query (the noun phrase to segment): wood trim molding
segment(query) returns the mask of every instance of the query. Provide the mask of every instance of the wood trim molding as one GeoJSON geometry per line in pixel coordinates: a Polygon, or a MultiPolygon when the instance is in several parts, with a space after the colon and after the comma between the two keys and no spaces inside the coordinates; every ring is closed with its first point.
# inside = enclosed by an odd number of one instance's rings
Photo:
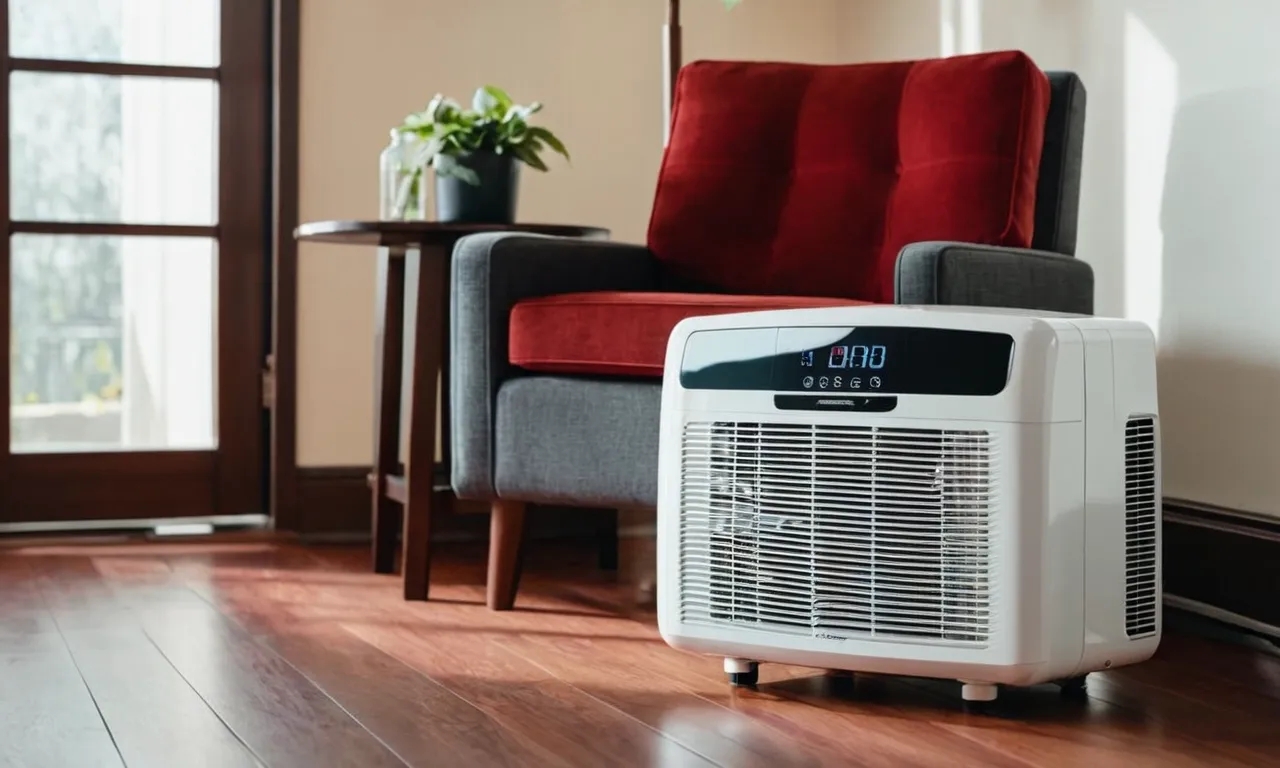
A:
{"type": "Polygon", "coordinates": [[[170,237],[193,237],[216,238],[220,235],[220,227],[212,225],[181,225],[90,222],[48,221],[20,221],[10,221],[9,230],[10,234],[74,235],[170,237]]]}
{"type": "Polygon", "coordinates": [[[273,400],[270,415],[270,507],[274,525],[278,530],[299,531],[299,472],[296,461],[298,258],[294,230],[298,226],[300,14],[300,0],[275,0],[273,26],[274,44],[272,104],[273,114],[272,236],[272,327],[268,371],[274,382],[273,400]]]}
{"type": "MultiPolygon", "coordinates": [[[[372,516],[372,499],[368,483],[372,469],[367,466],[335,466],[331,467],[296,467],[294,473],[296,480],[294,529],[304,538],[338,538],[363,541],[370,539],[372,516]]],[[[489,523],[486,514],[454,514],[441,516],[433,523],[432,540],[484,540],[489,523]]],[[[456,511],[467,513],[483,513],[488,511],[488,503],[457,502],[454,506],[456,511]]]]}
{"type": "Polygon", "coordinates": [[[219,181],[217,195],[218,231],[216,283],[216,368],[218,462],[216,486],[218,514],[227,515],[264,512],[267,507],[267,467],[268,416],[264,406],[262,368],[267,353],[269,286],[267,268],[270,246],[271,112],[271,9],[258,0],[222,0],[220,14],[220,86],[218,90],[218,131],[219,181]]]}
{"type": "Polygon", "coordinates": [[[1167,600],[1174,605],[1206,607],[1211,618],[1238,617],[1238,621],[1225,620],[1251,632],[1261,626],[1280,628],[1280,520],[1175,502],[1165,503],[1163,532],[1164,588],[1167,600]]]}
{"type": "Polygon", "coordinates": [[[134,76],[219,80],[221,70],[217,67],[182,66],[126,63],[115,62],[13,57],[9,59],[9,71],[20,71],[118,76],[134,76]]]}
{"type": "Polygon", "coordinates": [[[8,484],[5,512],[0,518],[5,523],[56,523],[79,521],[217,516],[216,469],[219,455],[214,451],[148,451],[140,452],[66,453],[16,453],[8,458],[10,472],[23,482],[8,484]]]}
{"type": "MultiPolygon", "coordinates": [[[[293,485],[289,490],[292,506],[289,529],[304,537],[323,537],[334,536],[356,540],[366,540],[370,534],[371,512],[371,497],[367,483],[369,468],[360,466],[322,467],[295,467],[288,473],[293,485]]],[[[276,528],[282,527],[277,517],[276,528]]],[[[280,490],[279,477],[276,492],[280,490]]]]}

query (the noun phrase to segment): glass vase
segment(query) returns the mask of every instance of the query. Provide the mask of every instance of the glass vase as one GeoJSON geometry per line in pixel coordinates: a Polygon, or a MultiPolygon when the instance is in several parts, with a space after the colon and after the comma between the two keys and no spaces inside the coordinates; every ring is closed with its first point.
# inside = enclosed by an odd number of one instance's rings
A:
{"type": "Polygon", "coordinates": [[[390,133],[390,142],[380,155],[380,219],[385,220],[426,220],[428,187],[422,142],[416,137],[393,129],[390,133]]]}

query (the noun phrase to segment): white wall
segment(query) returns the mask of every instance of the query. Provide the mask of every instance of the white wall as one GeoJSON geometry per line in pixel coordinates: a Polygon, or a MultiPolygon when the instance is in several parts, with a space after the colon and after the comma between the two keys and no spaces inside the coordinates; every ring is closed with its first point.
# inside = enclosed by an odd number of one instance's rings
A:
{"type": "MultiPolygon", "coordinates": [[[[302,220],[377,217],[377,160],[390,128],[440,91],[468,101],[476,86],[490,82],[507,88],[516,100],[545,102],[543,122],[564,138],[574,158],[571,168],[553,158],[550,174],[525,173],[519,215],[523,220],[590,224],[610,227],[616,240],[643,242],[662,146],[661,91],[661,29],[667,4],[661,0],[303,0],[301,9],[300,214],[302,220]]],[[[301,465],[357,465],[371,462],[374,259],[372,250],[305,244],[300,247],[299,325],[298,460],[301,465]]],[[[718,0],[685,0],[685,58],[773,59],[823,62],[837,60],[843,39],[837,21],[841,0],[751,0],[728,12],[718,0]]]]}
{"type": "Polygon", "coordinates": [[[1280,25],[1280,2],[1260,0],[852,0],[845,5],[844,54],[851,61],[1021,47],[1044,67],[1079,71],[1089,92],[1079,256],[1093,264],[1098,280],[1098,312],[1143,319],[1157,331],[1160,347],[1160,384],[1166,492],[1169,497],[1280,517],[1280,321],[1280,240],[1275,222],[1280,206],[1280,52],[1273,33],[1280,25]],[[938,32],[930,44],[929,25],[938,32]]]}

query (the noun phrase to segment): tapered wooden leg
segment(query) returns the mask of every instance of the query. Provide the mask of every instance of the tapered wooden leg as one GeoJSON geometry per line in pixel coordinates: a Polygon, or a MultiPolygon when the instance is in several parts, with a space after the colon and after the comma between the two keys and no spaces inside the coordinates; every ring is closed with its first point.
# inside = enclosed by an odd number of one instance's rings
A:
{"type": "Polygon", "coordinates": [[[374,462],[369,481],[372,498],[372,558],[374,572],[388,574],[395,571],[396,542],[400,520],[399,505],[387,497],[387,477],[397,468],[401,418],[402,346],[403,341],[405,265],[403,249],[384,248],[379,250],[375,329],[375,411],[374,462]]]}
{"type": "Polygon", "coordinates": [[[413,353],[408,446],[406,461],[407,498],[404,509],[403,559],[404,595],[406,600],[428,600],[431,558],[430,537],[435,503],[438,497],[435,487],[437,416],[437,385],[443,351],[441,328],[448,310],[444,282],[452,249],[447,247],[423,245],[419,250],[410,252],[410,259],[417,259],[416,280],[411,288],[417,292],[413,353]]]}
{"type": "Polygon", "coordinates": [[[510,610],[513,606],[520,578],[526,505],[521,502],[498,500],[493,503],[491,509],[491,528],[487,582],[487,605],[492,610],[510,610]]]}

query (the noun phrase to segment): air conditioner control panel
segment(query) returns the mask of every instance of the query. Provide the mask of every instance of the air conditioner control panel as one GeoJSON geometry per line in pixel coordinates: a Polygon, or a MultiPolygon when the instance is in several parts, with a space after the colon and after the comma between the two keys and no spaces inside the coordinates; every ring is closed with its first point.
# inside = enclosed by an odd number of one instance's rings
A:
{"type": "Polygon", "coordinates": [[[990,396],[1001,394],[1008,383],[1015,347],[1013,336],[1000,332],[908,326],[744,328],[695,331],[688,338],[681,361],[680,384],[687,390],[746,390],[779,392],[990,396]]]}

